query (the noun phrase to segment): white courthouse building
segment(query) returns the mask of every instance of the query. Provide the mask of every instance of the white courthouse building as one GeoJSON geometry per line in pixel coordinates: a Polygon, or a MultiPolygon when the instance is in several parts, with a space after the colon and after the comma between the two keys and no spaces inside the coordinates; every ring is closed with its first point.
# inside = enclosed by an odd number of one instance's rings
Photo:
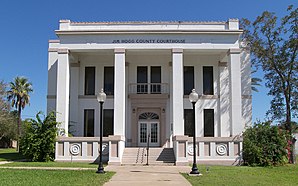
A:
{"type": "Polygon", "coordinates": [[[195,115],[197,155],[198,163],[206,163],[235,164],[239,159],[242,148],[242,140],[241,135],[245,127],[251,125],[251,67],[248,49],[240,43],[241,30],[237,19],[230,19],[226,22],[90,22],[73,22],[69,20],[61,20],[59,27],[55,32],[59,40],[50,40],[48,52],[48,84],[47,107],[48,111],[53,110],[57,112],[57,121],[61,123],[62,135],[56,143],[56,161],[95,161],[98,156],[99,138],[100,108],[96,96],[102,88],[108,97],[103,105],[103,116],[104,154],[109,164],[141,164],[146,163],[146,156],[149,156],[149,164],[170,163],[181,165],[192,161],[193,150],[192,129],[192,105],[187,97],[194,88],[199,95],[199,99],[195,106],[195,115]],[[148,155],[145,148],[148,143],[150,147],[148,155]]]}

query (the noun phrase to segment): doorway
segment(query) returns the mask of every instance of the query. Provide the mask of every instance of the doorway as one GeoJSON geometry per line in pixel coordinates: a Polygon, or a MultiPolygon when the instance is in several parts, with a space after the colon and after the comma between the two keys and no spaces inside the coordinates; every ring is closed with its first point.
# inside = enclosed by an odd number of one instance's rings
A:
{"type": "Polygon", "coordinates": [[[139,121],[138,126],[138,145],[141,146],[147,146],[148,142],[150,147],[156,147],[160,146],[159,131],[159,122],[157,121],[147,120],[149,121],[139,121]]]}

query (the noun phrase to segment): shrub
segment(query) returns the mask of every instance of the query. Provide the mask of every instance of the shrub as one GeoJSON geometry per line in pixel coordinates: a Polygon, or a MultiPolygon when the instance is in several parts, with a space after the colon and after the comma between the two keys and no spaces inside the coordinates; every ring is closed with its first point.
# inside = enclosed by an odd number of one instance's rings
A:
{"type": "Polygon", "coordinates": [[[36,116],[36,120],[30,119],[25,121],[25,134],[21,137],[20,142],[20,152],[32,161],[53,161],[55,154],[55,145],[57,130],[57,125],[56,118],[54,112],[49,113],[44,119],[43,122],[40,117],[41,113],[40,111],[36,116]]]}
{"type": "Polygon", "coordinates": [[[271,122],[261,122],[246,130],[243,135],[243,157],[244,163],[253,166],[272,166],[285,164],[287,161],[287,135],[285,131],[281,129],[277,126],[271,126],[271,122]]]}

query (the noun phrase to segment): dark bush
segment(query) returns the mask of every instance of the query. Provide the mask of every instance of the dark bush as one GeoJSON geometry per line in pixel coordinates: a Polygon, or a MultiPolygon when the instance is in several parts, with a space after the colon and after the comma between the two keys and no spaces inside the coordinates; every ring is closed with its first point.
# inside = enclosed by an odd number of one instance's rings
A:
{"type": "Polygon", "coordinates": [[[39,112],[36,116],[36,120],[30,119],[25,121],[25,128],[24,132],[25,134],[21,137],[20,142],[20,152],[32,161],[53,161],[55,157],[55,144],[57,132],[57,124],[55,114],[52,112],[47,115],[42,121],[40,117],[41,113],[39,112]]]}
{"type": "Polygon", "coordinates": [[[285,131],[281,129],[277,126],[271,126],[271,122],[262,122],[256,124],[252,127],[246,130],[243,135],[243,159],[245,164],[252,166],[272,166],[285,164],[288,161],[287,156],[287,135],[285,131]]]}

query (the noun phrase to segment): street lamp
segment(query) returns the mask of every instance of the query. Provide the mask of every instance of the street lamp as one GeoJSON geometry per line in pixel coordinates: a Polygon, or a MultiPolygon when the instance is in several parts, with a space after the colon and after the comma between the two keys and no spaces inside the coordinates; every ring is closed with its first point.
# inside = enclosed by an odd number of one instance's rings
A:
{"type": "Polygon", "coordinates": [[[200,172],[198,170],[196,162],[196,132],[195,127],[196,129],[195,124],[195,105],[198,100],[198,95],[195,90],[194,88],[191,93],[189,95],[189,99],[193,106],[193,164],[192,169],[190,173],[191,174],[200,174],[200,172]]]}
{"type": "Polygon", "coordinates": [[[100,152],[100,157],[98,169],[96,173],[104,173],[104,169],[102,161],[102,145],[103,129],[103,103],[104,103],[106,99],[106,95],[103,90],[102,88],[100,92],[97,96],[97,99],[100,105],[100,149],[99,154],[100,152]]]}

